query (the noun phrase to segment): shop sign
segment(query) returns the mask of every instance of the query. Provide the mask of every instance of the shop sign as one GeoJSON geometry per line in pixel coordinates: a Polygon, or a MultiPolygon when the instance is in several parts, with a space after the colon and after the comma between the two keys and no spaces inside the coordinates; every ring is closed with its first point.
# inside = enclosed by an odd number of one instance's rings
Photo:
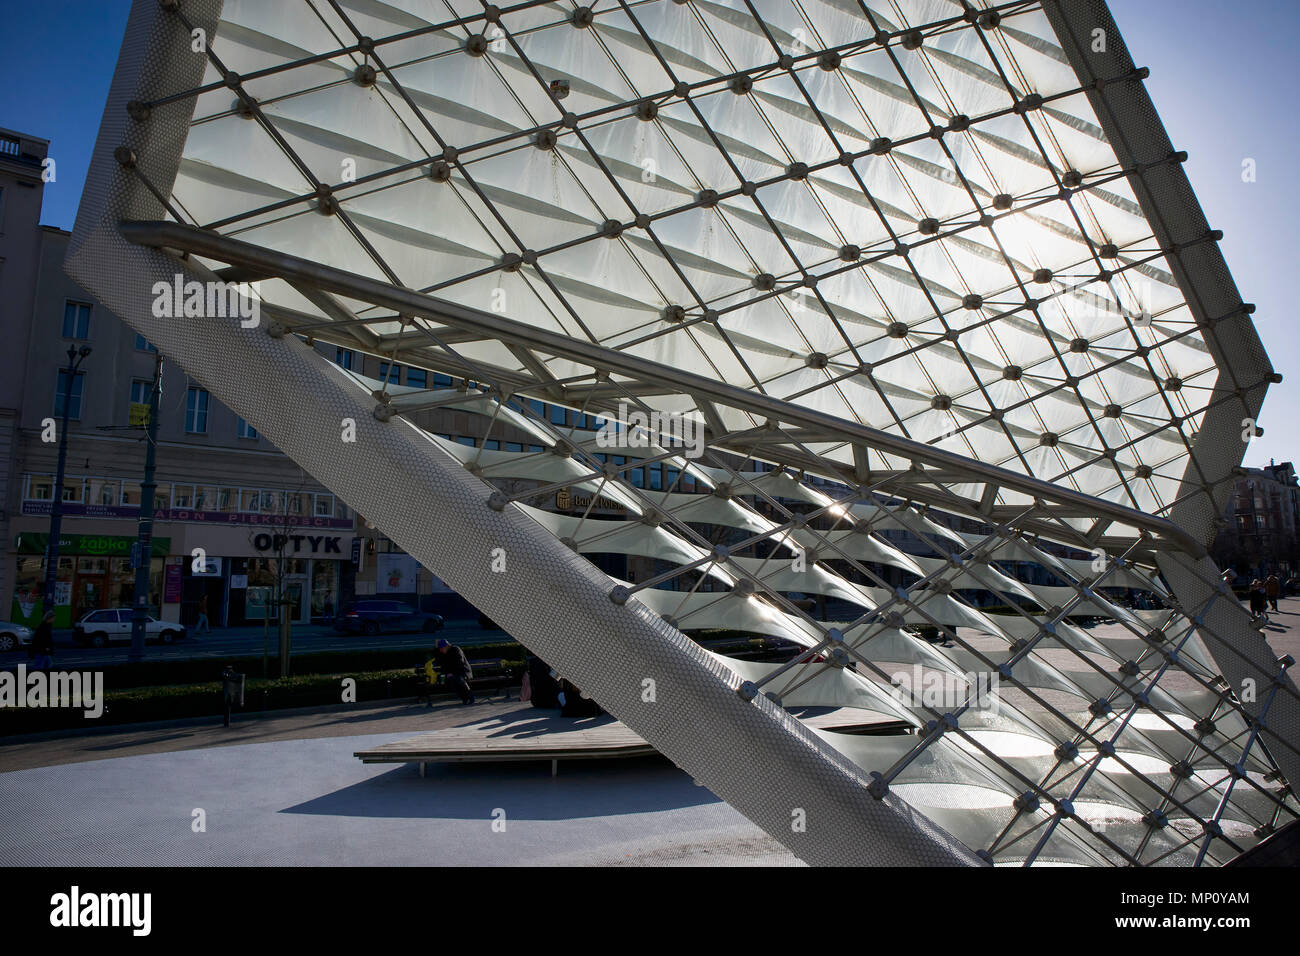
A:
{"type": "Polygon", "coordinates": [[[282,551],[300,553],[305,550],[315,554],[337,554],[341,556],[340,538],[336,536],[304,535],[291,535],[260,533],[253,537],[253,545],[259,551],[282,551]]]}
{"type": "MultiPolygon", "coordinates": [[[[130,557],[138,538],[129,536],[94,535],[70,533],[64,533],[59,536],[59,550],[61,555],[73,555],[123,557],[130,557]]],[[[16,551],[23,554],[46,554],[48,550],[49,533],[21,532],[16,536],[16,551]]],[[[171,538],[166,537],[154,537],[152,541],[151,553],[153,557],[165,557],[169,554],[171,538]]]]}
{"type": "Polygon", "coordinates": [[[164,603],[179,603],[182,597],[183,565],[179,563],[170,563],[165,567],[164,603]]]}

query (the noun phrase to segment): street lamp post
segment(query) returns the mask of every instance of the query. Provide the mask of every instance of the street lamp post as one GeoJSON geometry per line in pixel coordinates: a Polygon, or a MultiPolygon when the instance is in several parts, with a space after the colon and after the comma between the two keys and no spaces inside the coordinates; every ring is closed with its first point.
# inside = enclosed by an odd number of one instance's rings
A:
{"type": "Polygon", "coordinates": [[[55,594],[59,557],[59,541],[61,533],[63,490],[66,463],[71,394],[75,377],[80,364],[92,351],[90,346],[83,345],[79,348],[71,345],[67,350],[68,364],[65,370],[62,418],[59,435],[59,449],[56,480],[51,508],[49,537],[46,559],[46,574],[43,613],[53,612],[55,608],[55,594]]]}
{"type": "Polygon", "coordinates": [[[141,490],[133,603],[131,643],[128,660],[133,662],[143,660],[148,616],[150,606],[149,597],[152,562],[152,538],[156,488],[155,469],[162,368],[161,353],[156,353],[153,380],[150,393],[149,415],[146,431],[146,452],[144,477],[141,490]]]}

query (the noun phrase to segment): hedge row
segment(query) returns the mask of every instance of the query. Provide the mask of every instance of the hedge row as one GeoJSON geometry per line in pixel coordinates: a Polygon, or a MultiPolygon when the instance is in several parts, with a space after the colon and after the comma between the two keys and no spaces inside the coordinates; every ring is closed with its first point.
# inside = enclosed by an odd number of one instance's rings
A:
{"type": "MultiPolygon", "coordinates": [[[[200,683],[217,679],[227,664],[250,678],[261,677],[263,658],[259,655],[112,663],[94,669],[104,671],[106,688],[112,690],[138,687],[200,683]]],[[[430,656],[431,648],[365,649],[298,654],[291,658],[291,675],[335,674],[360,671],[373,671],[422,666],[430,656]]],[[[522,659],[526,651],[515,640],[495,643],[463,646],[463,650],[471,661],[486,659],[522,659]]],[[[272,674],[278,669],[278,656],[274,648],[267,662],[272,674]]],[[[53,667],[60,669],[57,655],[53,667]]]]}
{"type": "MultiPolygon", "coordinates": [[[[224,712],[223,685],[221,681],[105,690],[104,713],[96,719],[87,719],[80,708],[0,708],[0,736],[151,721],[208,716],[219,719],[224,712]]],[[[422,677],[411,668],[301,675],[272,679],[246,678],[244,704],[234,712],[269,711],[343,703],[343,680],[350,677],[356,681],[356,703],[415,697],[422,677]]],[[[474,676],[521,675],[524,662],[520,657],[490,668],[478,666],[474,676]]]]}
{"type": "MultiPolygon", "coordinates": [[[[0,736],[141,722],[209,716],[217,720],[223,712],[222,683],[216,677],[227,664],[246,676],[244,712],[270,711],[342,703],[342,679],[355,678],[357,702],[415,697],[422,676],[415,672],[428,659],[429,650],[409,649],[327,652],[293,657],[294,674],[286,678],[260,678],[262,657],[246,657],[148,661],[104,666],[105,690],[104,714],[89,721],[78,708],[0,708],[0,736]]],[[[780,639],[755,637],[743,632],[718,629],[692,635],[716,652],[744,658],[773,659],[788,656],[794,646],[780,639]]],[[[526,652],[522,645],[511,641],[463,647],[477,677],[522,676],[526,652]],[[481,662],[500,659],[501,663],[490,667],[481,662]]]]}

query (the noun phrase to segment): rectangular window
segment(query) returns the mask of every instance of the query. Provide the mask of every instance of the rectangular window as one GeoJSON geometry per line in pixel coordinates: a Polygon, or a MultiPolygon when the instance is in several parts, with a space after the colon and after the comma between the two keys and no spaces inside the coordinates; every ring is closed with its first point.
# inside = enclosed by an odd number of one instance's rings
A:
{"type": "Polygon", "coordinates": [[[406,374],[406,384],[410,387],[423,389],[427,387],[427,373],[425,369],[412,368],[408,368],[406,374]]]}
{"type": "Polygon", "coordinates": [[[25,500],[36,501],[53,501],[53,475],[29,475],[27,481],[28,486],[25,500]]]}
{"type": "Polygon", "coordinates": [[[79,421],[81,417],[82,398],[84,386],[84,372],[75,372],[72,377],[70,393],[68,389],[69,384],[66,370],[60,369],[58,373],[55,398],[54,411],[55,418],[61,418],[64,414],[65,394],[67,399],[67,414],[69,419],[79,421]]]}
{"type": "Polygon", "coordinates": [[[178,484],[172,484],[172,498],[171,507],[179,509],[189,509],[193,507],[194,485],[178,484]]]}
{"type": "Polygon", "coordinates": [[[246,421],[241,417],[237,417],[237,433],[239,438],[256,440],[258,437],[258,432],[246,421]]]}
{"type": "Polygon", "coordinates": [[[351,350],[340,348],[336,348],[336,363],[345,369],[352,370],[354,358],[355,353],[351,350]]]}
{"type": "Polygon", "coordinates": [[[143,336],[137,333],[135,336],[135,342],[134,346],[136,350],[151,352],[156,352],[158,349],[143,336]]]}
{"type": "Polygon", "coordinates": [[[401,373],[402,367],[397,364],[390,365],[388,362],[380,362],[378,376],[381,381],[394,385],[400,385],[401,373]]]}
{"type": "Polygon", "coordinates": [[[434,386],[437,388],[450,388],[453,384],[453,379],[447,375],[439,373],[434,373],[434,386]]]}
{"type": "Polygon", "coordinates": [[[135,379],[131,382],[130,401],[133,404],[150,404],[150,393],[152,385],[152,381],[135,379]]]}
{"type": "Polygon", "coordinates": [[[62,333],[64,338],[81,339],[88,339],[90,315],[92,307],[89,303],[77,302],[69,300],[65,302],[65,308],[62,333]]]}
{"type": "Polygon", "coordinates": [[[550,420],[553,424],[564,425],[567,423],[567,409],[561,406],[556,405],[552,405],[550,411],[550,420]]]}
{"type": "Polygon", "coordinates": [[[536,399],[529,399],[528,402],[529,409],[540,418],[545,418],[546,414],[546,406],[543,401],[536,399]]]}
{"type": "Polygon", "coordinates": [[[334,506],[334,499],[332,495],[322,494],[315,495],[314,510],[315,517],[332,517],[334,506]]]}
{"type": "Polygon", "coordinates": [[[122,506],[137,507],[141,504],[141,488],[139,482],[124,481],[121,490],[121,502],[122,506]]]}
{"type": "Polygon", "coordinates": [[[504,449],[509,452],[523,452],[523,447],[522,443],[514,442],[507,442],[504,449]]]}
{"type": "Polygon", "coordinates": [[[116,506],[120,497],[119,482],[115,480],[99,478],[87,478],[86,500],[87,504],[106,506],[116,506]]]}
{"type": "Polygon", "coordinates": [[[484,440],[483,448],[487,450],[500,450],[500,441],[493,439],[484,440]]]}
{"type": "Polygon", "coordinates": [[[208,415],[209,393],[204,389],[196,387],[189,387],[187,395],[186,418],[186,433],[201,434],[207,432],[208,424],[208,415]]]}

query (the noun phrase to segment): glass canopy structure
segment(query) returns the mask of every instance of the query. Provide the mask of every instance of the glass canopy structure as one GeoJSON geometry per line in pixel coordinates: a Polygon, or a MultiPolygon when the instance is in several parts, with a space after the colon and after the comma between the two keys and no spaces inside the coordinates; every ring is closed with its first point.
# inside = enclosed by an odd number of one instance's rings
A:
{"type": "Polygon", "coordinates": [[[70,273],[330,489],[695,777],[810,863],[1222,865],[1296,817],[1300,697],[1205,553],[1274,373],[1134,65],[1104,3],[803,0],[480,4],[451,0],[140,0],[132,13],[67,264],[70,273]],[[784,639],[796,648],[785,664],[708,653],[687,635],[715,629],[784,639]],[[353,374],[330,361],[335,345],[433,373],[429,389],[353,374]],[[802,707],[848,707],[892,734],[813,731],[796,718],[802,707]],[[634,582],[599,570],[603,555],[631,556],[650,570],[634,582]],[[202,305],[157,308],[159,297],[200,282],[202,305]],[[475,445],[440,437],[431,422],[454,412],[475,445]],[[212,309],[231,288],[246,311],[212,309]]]}

